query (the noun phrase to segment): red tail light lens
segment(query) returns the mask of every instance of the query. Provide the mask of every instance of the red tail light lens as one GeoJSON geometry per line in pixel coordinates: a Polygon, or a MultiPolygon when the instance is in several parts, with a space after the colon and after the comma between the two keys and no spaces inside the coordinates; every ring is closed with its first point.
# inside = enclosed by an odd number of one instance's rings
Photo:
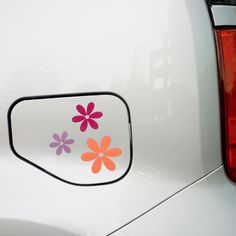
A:
{"type": "Polygon", "coordinates": [[[216,38],[218,51],[218,56],[220,71],[220,87],[222,99],[222,105],[223,125],[224,131],[223,129],[224,155],[224,162],[226,171],[229,177],[232,181],[236,182],[236,28],[234,29],[223,29],[215,31],[216,38]]]}

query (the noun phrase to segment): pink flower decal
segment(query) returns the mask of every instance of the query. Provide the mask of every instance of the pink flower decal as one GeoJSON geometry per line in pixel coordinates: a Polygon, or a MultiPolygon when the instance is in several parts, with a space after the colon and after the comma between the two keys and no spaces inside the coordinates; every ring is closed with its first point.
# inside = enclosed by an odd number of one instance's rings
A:
{"type": "Polygon", "coordinates": [[[72,121],[76,123],[81,122],[82,122],[80,126],[80,130],[83,132],[85,132],[89,124],[91,128],[96,129],[98,129],[98,123],[93,119],[97,119],[102,117],[103,115],[103,113],[98,111],[97,112],[93,112],[95,106],[93,102],[90,102],[87,106],[86,111],[85,109],[82,105],[78,104],[76,107],[77,111],[81,114],[77,116],[74,116],[72,119],[72,121]]]}
{"type": "Polygon", "coordinates": [[[71,151],[70,147],[68,145],[75,143],[73,139],[67,139],[68,135],[69,134],[65,131],[64,131],[61,136],[55,133],[54,135],[53,133],[53,138],[54,138],[56,142],[51,142],[49,146],[53,148],[57,148],[56,150],[56,154],[59,155],[61,155],[63,150],[67,153],[70,153],[71,151]]]}

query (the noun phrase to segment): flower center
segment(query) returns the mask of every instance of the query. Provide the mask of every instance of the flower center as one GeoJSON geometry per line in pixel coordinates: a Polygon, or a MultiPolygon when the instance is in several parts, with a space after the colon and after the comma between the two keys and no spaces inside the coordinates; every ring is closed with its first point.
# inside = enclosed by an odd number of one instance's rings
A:
{"type": "Polygon", "coordinates": [[[65,142],[61,141],[60,140],[59,145],[64,145],[64,143],[65,142]]]}
{"type": "Polygon", "coordinates": [[[102,152],[101,151],[98,155],[100,158],[104,156],[104,153],[102,152]]]}
{"type": "Polygon", "coordinates": [[[85,115],[85,119],[89,119],[89,115],[85,115]]]}

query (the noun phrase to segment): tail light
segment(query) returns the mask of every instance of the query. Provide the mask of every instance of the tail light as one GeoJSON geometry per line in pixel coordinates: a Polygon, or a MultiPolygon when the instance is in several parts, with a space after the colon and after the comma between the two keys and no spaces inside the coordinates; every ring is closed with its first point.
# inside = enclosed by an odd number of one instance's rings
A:
{"type": "Polygon", "coordinates": [[[215,34],[217,45],[219,66],[220,76],[220,90],[222,101],[222,126],[223,130],[224,156],[224,162],[225,168],[229,178],[236,183],[236,28],[234,29],[219,29],[215,30],[215,34]]]}

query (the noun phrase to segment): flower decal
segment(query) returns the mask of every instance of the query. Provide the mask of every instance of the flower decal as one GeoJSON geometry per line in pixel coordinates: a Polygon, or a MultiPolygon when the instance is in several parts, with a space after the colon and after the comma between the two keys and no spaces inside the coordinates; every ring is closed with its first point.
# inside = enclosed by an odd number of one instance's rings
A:
{"type": "Polygon", "coordinates": [[[72,121],[76,123],[81,122],[82,122],[80,126],[80,130],[83,132],[85,132],[89,124],[91,128],[96,129],[98,129],[98,123],[93,119],[97,119],[102,117],[103,115],[103,113],[98,111],[97,112],[93,112],[95,106],[93,102],[90,102],[87,106],[86,111],[85,109],[82,105],[78,104],[76,107],[77,111],[81,114],[77,116],[74,116],[72,119],[72,121]]]}
{"type": "Polygon", "coordinates": [[[56,154],[59,155],[61,155],[63,150],[67,153],[70,153],[71,151],[70,147],[68,145],[75,143],[73,139],[67,139],[68,135],[69,134],[65,131],[64,131],[61,136],[55,133],[54,135],[53,133],[53,137],[56,142],[51,142],[49,146],[53,148],[57,148],[56,150],[56,154]]]}
{"type": "Polygon", "coordinates": [[[100,147],[94,139],[90,138],[87,141],[87,146],[93,151],[82,154],[81,159],[84,161],[91,161],[95,160],[92,166],[92,172],[96,174],[97,173],[101,170],[102,164],[103,163],[106,168],[111,171],[113,171],[117,168],[115,164],[110,158],[116,157],[121,155],[122,152],[120,148],[112,148],[108,149],[111,143],[111,137],[109,136],[105,136],[102,140],[100,145],[100,147]]]}

